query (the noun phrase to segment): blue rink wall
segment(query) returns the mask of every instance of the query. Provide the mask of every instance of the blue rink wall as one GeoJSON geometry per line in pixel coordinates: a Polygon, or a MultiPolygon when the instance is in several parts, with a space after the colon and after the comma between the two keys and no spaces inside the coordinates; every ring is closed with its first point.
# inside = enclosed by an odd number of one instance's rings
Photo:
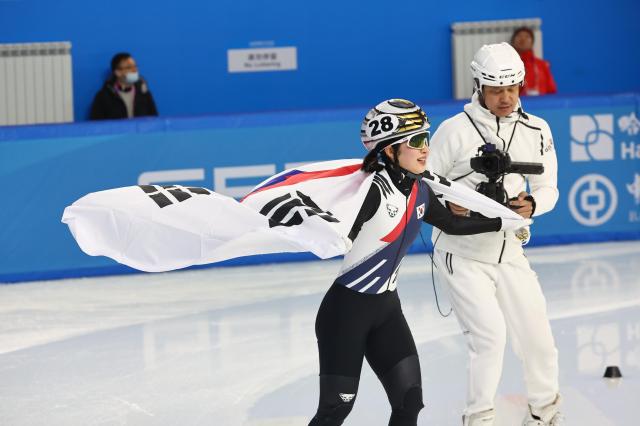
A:
{"type": "MultiPolygon", "coordinates": [[[[65,207],[89,192],[150,182],[201,186],[238,197],[268,176],[300,162],[362,157],[365,153],[359,141],[359,126],[366,109],[333,110],[176,118],[140,119],[125,121],[13,127],[0,127],[0,176],[4,194],[0,208],[0,282],[6,282],[123,273],[133,271],[106,258],[87,256],[81,251],[60,219],[65,207]]],[[[552,129],[559,163],[560,198],[554,211],[535,220],[531,245],[574,243],[640,238],[640,93],[585,97],[553,97],[524,99],[526,110],[547,120],[552,129]]],[[[437,104],[422,103],[435,128],[446,118],[460,112],[463,102],[437,104]]],[[[225,264],[240,264],[311,259],[311,254],[279,254],[238,259],[225,264]]],[[[425,245],[419,237],[412,247],[413,252],[430,250],[430,227],[424,225],[425,245]]]]}
{"type": "Polygon", "coordinates": [[[450,25],[454,22],[531,18],[537,17],[542,20],[544,58],[550,61],[560,95],[594,92],[607,93],[640,90],[640,47],[639,2],[635,0],[539,0],[523,2],[453,0],[445,2],[407,0],[400,3],[375,1],[366,2],[333,0],[315,1],[280,0],[274,1],[191,0],[182,2],[143,0],[84,1],[80,0],[37,1],[33,0],[0,0],[0,39],[4,44],[68,40],[72,43],[74,111],[76,121],[87,120],[92,99],[103,83],[113,54],[125,50],[133,54],[156,100],[160,114],[168,116],[187,116],[216,113],[328,108],[375,104],[380,98],[401,97],[434,100],[452,98],[451,41],[450,25]],[[278,72],[228,72],[228,51],[255,47],[296,47],[298,69],[278,72]]]}

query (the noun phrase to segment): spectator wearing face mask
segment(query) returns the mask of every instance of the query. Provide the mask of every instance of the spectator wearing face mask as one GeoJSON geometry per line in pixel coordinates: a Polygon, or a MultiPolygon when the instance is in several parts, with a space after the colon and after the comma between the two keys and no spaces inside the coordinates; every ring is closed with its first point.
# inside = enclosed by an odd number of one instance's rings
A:
{"type": "Polygon", "coordinates": [[[114,55],[111,61],[111,74],[100,91],[96,94],[91,107],[90,119],[94,120],[107,119],[118,119],[147,116],[157,116],[158,114],[154,100],[145,80],[140,77],[136,63],[131,54],[122,52],[114,55]]]}
{"type": "Polygon", "coordinates": [[[514,31],[511,40],[511,44],[517,51],[525,66],[525,82],[520,91],[520,95],[534,96],[539,95],[552,94],[557,92],[556,84],[550,70],[550,66],[549,62],[540,58],[536,57],[533,51],[534,39],[534,33],[529,27],[520,27],[514,31]]]}

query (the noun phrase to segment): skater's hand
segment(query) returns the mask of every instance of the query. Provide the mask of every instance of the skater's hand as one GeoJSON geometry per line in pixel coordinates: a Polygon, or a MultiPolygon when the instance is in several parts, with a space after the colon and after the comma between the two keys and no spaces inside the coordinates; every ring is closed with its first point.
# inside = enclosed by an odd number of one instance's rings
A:
{"type": "Polygon", "coordinates": [[[502,223],[501,224],[501,231],[514,230],[514,231],[528,226],[532,223],[532,219],[518,218],[520,219],[505,218],[501,218],[502,223]]]}
{"type": "Polygon", "coordinates": [[[517,198],[509,200],[509,204],[510,208],[520,215],[525,218],[531,218],[534,210],[533,198],[528,193],[523,191],[519,194],[517,198]]]}
{"type": "Polygon", "coordinates": [[[447,205],[454,215],[461,216],[467,216],[469,212],[469,210],[464,207],[458,205],[450,202],[448,202],[447,205]]]}

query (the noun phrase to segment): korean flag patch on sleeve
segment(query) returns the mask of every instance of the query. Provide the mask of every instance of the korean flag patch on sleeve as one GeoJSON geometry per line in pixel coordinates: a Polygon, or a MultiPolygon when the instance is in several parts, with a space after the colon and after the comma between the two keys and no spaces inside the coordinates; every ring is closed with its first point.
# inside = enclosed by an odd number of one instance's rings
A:
{"type": "Polygon", "coordinates": [[[422,204],[416,207],[417,217],[417,219],[422,219],[424,215],[425,211],[425,205],[423,202],[422,204]]]}

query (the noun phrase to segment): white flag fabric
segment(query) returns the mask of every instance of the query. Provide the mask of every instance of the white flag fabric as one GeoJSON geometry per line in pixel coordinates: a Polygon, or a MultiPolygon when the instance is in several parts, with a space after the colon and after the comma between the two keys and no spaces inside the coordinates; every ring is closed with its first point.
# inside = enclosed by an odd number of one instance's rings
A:
{"type": "MultiPolygon", "coordinates": [[[[352,159],[315,163],[287,170],[268,179],[257,186],[240,202],[207,189],[181,186],[140,185],[91,193],[81,198],[65,209],[62,220],[67,225],[82,250],[89,255],[110,257],[118,262],[143,271],[160,272],[251,255],[286,252],[310,252],[323,259],[346,253],[352,245],[347,237],[372,182],[374,176],[360,170],[362,159],[352,159]]],[[[445,199],[488,216],[525,222],[515,212],[464,186],[427,173],[424,180],[445,199]]]]}

